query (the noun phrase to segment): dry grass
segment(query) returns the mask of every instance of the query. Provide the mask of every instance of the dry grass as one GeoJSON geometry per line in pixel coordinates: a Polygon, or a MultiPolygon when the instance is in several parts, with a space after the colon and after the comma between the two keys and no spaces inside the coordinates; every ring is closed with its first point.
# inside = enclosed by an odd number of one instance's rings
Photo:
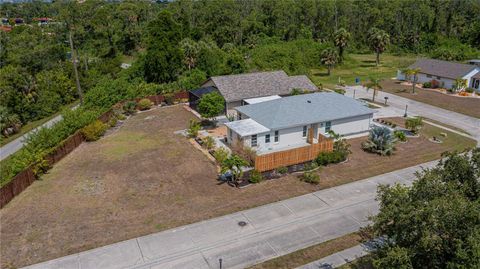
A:
{"type": "Polygon", "coordinates": [[[295,268],[308,263],[315,261],[340,251],[357,245],[362,242],[362,237],[357,233],[351,233],[335,239],[300,250],[291,253],[250,267],[252,269],[270,269],[295,268]]]}
{"type": "Polygon", "coordinates": [[[474,117],[480,118],[480,98],[468,98],[451,96],[437,92],[416,88],[416,94],[412,94],[412,87],[410,86],[401,85],[398,81],[388,79],[382,82],[383,91],[387,92],[407,98],[428,104],[474,117]]]}
{"type": "Polygon", "coordinates": [[[189,143],[187,139],[172,132],[185,128],[193,115],[179,106],[152,110],[132,117],[118,130],[96,142],[83,144],[61,161],[41,180],[35,182],[0,211],[1,268],[19,267],[179,226],[308,193],[332,186],[380,174],[438,158],[441,152],[454,149],[472,142],[451,134],[447,137],[458,144],[434,144],[423,138],[413,139],[408,143],[399,145],[396,155],[389,158],[363,152],[359,147],[364,138],[351,140],[353,154],[349,162],[327,167],[320,172],[321,182],[318,186],[301,182],[294,176],[287,176],[278,180],[268,181],[242,189],[238,189],[218,184],[215,165],[189,143]]]}

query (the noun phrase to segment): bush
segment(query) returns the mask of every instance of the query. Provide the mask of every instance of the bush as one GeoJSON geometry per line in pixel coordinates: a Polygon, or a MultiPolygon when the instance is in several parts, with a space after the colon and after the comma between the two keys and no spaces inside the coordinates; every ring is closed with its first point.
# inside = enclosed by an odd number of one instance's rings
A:
{"type": "Polygon", "coordinates": [[[200,132],[201,127],[200,123],[197,121],[193,119],[192,118],[189,122],[189,125],[187,131],[188,137],[192,138],[196,138],[198,135],[199,130],[200,132]]]}
{"type": "Polygon", "coordinates": [[[431,88],[432,87],[432,83],[430,82],[426,82],[424,83],[423,84],[423,88],[431,88]]]}
{"type": "Polygon", "coordinates": [[[250,173],[250,175],[249,182],[254,183],[261,183],[259,182],[263,181],[263,176],[260,172],[256,170],[252,170],[250,173]]]}
{"type": "Polygon", "coordinates": [[[423,119],[420,117],[415,117],[413,118],[409,118],[405,120],[405,127],[411,131],[412,133],[417,134],[421,126],[423,126],[423,119]]]}
{"type": "Polygon", "coordinates": [[[203,146],[208,150],[209,150],[213,149],[215,145],[215,141],[213,137],[210,136],[206,136],[203,140],[203,146]]]}
{"type": "Polygon", "coordinates": [[[472,93],[476,90],[473,88],[469,87],[465,89],[465,92],[470,93],[472,93]]]}
{"type": "Polygon", "coordinates": [[[108,128],[107,125],[99,120],[96,120],[96,121],[88,125],[81,130],[82,135],[84,136],[87,141],[95,141],[99,139],[105,132],[108,128]]]}
{"type": "Polygon", "coordinates": [[[131,115],[135,114],[136,110],[136,103],[133,101],[127,101],[123,106],[123,110],[126,115],[131,115]]]}
{"type": "Polygon", "coordinates": [[[173,105],[175,100],[174,95],[175,94],[169,93],[168,93],[164,95],[165,101],[167,105],[173,105]]]}
{"type": "Polygon", "coordinates": [[[153,106],[153,102],[150,100],[146,98],[142,99],[138,102],[138,105],[139,109],[143,111],[143,110],[147,110],[151,108],[153,106]]]}
{"type": "Polygon", "coordinates": [[[301,181],[303,181],[312,184],[318,184],[320,180],[319,175],[314,172],[304,172],[302,176],[300,177],[301,181]]]}
{"type": "Polygon", "coordinates": [[[430,83],[431,87],[429,88],[436,89],[440,87],[440,82],[434,79],[434,81],[433,79],[430,83]]]}
{"type": "Polygon", "coordinates": [[[111,127],[115,127],[116,126],[118,121],[116,117],[112,117],[109,121],[108,125],[111,127]]]}
{"type": "Polygon", "coordinates": [[[217,162],[221,164],[224,160],[228,158],[229,154],[228,150],[222,147],[221,147],[216,150],[215,151],[213,155],[217,162]]]}
{"type": "Polygon", "coordinates": [[[397,130],[395,131],[394,132],[394,137],[398,140],[402,142],[406,142],[407,140],[407,138],[404,132],[397,130]]]}
{"type": "Polygon", "coordinates": [[[333,91],[339,94],[345,95],[346,91],[343,89],[336,89],[333,91]]]}
{"type": "Polygon", "coordinates": [[[348,155],[346,153],[338,151],[335,151],[331,152],[322,152],[316,157],[315,161],[317,165],[326,165],[334,163],[339,163],[346,160],[348,155]]]}
{"type": "Polygon", "coordinates": [[[396,140],[389,129],[385,127],[373,127],[370,131],[369,135],[368,140],[362,143],[362,148],[366,151],[379,154],[383,156],[385,155],[389,155],[393,154],[394,148],[395,150],[394,144],[396,140]]]}
{"type": "Polygon", "coordinates": [[[276,170],[277,173],[282,174],[282,175],[287,173],[288,172],[288,168],[284,166],[280,167],[279,166],[276,170]]]}
{"type": "Polygon", "coordinates": [[[318,166],[316,162],[314,161],[311,162],[304,165],[304,170],[306,171],[310,171],[315,169],[319,167],[318,166]]]}

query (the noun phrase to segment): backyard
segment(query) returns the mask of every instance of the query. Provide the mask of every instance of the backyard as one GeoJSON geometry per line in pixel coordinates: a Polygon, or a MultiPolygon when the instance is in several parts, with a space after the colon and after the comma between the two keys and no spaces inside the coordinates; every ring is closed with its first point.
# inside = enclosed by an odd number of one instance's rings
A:
{"type": "Polygon", "coordinates": [[[185,128],[193,115],[181,106],[158,108],[132,116],[118,129],[112,131],[97,142],[85,143],[58,163],[40,180],[35,182],[0,211],[1,224],[0,229],[2,268],[18,267],[39,262],[147,234],[269,203],[421,163],[439,158],[441,153],[448,150],[458,150],[475,145],[473,140],[427,125],[422,130],[427,136],[411,139],[407,144],[398,144],[396,154],[390,157],[383,157],[362,151],[359,146],[365,138],[350,139],[352,153],[348,162],[320,169],[320,184],[314,185],[299,181],[296,175],[290,175],[278,180],[266,181],[240,190],[217,182],[216,166],[200,151],[192,147],[186,138],[173,132],[185,128]],[[448,135],[441,145],[428,141],[429,137],[444,132],[448,135]]]}
{"type": "Polygon", "coordinates": [[[445,94],[433,91],[416,88],[415,90],[416,94],[412,94],[412,87],[410,86],[401,85],[398,80],[387,79],[382,82],[383,91],[428,104],[474,117],[480,118],[480,98],[450,96],[445,94]]]}

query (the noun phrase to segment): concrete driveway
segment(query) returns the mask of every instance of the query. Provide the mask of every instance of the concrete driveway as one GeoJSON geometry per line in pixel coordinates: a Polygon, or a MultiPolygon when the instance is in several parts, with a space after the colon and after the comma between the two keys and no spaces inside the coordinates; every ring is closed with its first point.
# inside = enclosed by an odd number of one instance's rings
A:
{"type": "MultiPolygon", "coordinates": [[[[477,141],[480,141],[480,119],[444,109],[416,101],[406,98],[380,91],[379,90],[376,99],[380,102],[384,102],[384,98],[388,96],[388,103],[389,107],[382,109],[386,115],[384,116],[391,116],[387,114],[390,113],[397,115],[403,115],[407,104],[408,106],[407,112],[409,116],[421,116],[435,120],[464,130],[471,134],[477,141]]],[[[373,90],[368,91],[362,86],[347,86],[345,95],[351,97],[355,94],[355,98],[367,98],[371,99],[373,94],[373,90]]]]}
{"type": "Polygon", "coordinates": [[[415,166],[374,177],[259,207],[212,219],[94,249],[43,263],[29,266],[30,269],[51,268],[218,268],[222,258],[223,268],[242,268],[292,252],[306,247],[333,239],[355,231],[369,223],[367,217],[378,212],[378,204],[375,198],[378,184],[404,183],[409,185],[414,179],[414,172],[424,167],[433,167],[435,161],[421,165],[415,166]],[[239,222],[245,222],[245,226],[241,226],[239,222]]]}

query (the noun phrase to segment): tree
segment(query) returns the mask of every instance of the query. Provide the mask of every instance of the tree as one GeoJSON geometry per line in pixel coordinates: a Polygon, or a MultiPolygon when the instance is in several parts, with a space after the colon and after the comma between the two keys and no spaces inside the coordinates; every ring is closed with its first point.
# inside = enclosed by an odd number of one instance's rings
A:
{"type": "Polygon", "coordinates": [[[395,148],[394,146],[396,141],[391,131],[386,127],[373,127],[370,131],[369,135],[368,140],[362,143],[362,149],[370,152],[379,154],[383,156],[388,155],[386,156],[392,155],[395,148]]]}
{"type": "Polygon", "coordinates": [[[0,130],[2,135],[6,137],[10,135],[19,131],[21,124],[20,120],[18,116],[19,115],[9,113],[7,108],[3,106],[0,106],[0,130]]]}
{"type": "Polygon", "coordinates": [[[194,41],[189,38],[185,38],[187,39],[183,39],[180,43],[183,53],[183,61],[189,70],[195,68],[199,52],[199,45],[194,41]]]}
{"type": "Polygon", "coordinates": [[[212,92],[202,96],[198,105],[198,107],[199,111],[202,116],[202,117],[209,118],[215,117],[222,113],[224,111],[225,107],[225,102],[224,98],[218,93],[216,92],[212,92]]]}
{"type": "Polygon", "coordinates": [[[405,127],[411,131],[412,133],[417,134],[419,130],[419,128],[423,125],[423,121],[422,117],[416,117],[412,118],[409,118],[405,120],[405,127]]]}
{"type": "Polygon", "coordinates": [[[377,28],[371,28],[368,34],[368,42],[373,51],[376,53],[376,66],[378,66],[380,62],[380,54],[384,52],[389,44],[390,42],[390,38],[389,34],[384,31],[377,28]]]}
{"type": "Polygon", "coordinates": [[[334,34],[334,43],[337,48],[338,48],[339,60],[340,64],[343,61],[344,57],[344,49],[346,48],[351,37],[351,34],[344,28],[339,28],[334,34]]]}
{"type": "Polygon", "coordinates": [[[420,68],[407,68],[404,73],[410,80],[412,84],[412,93],[415,94],[415,89],[416,83],[418,79],[418,73],[420,72],[420,68]]]}
{"type": "Polygon", "coordinates": [[[321,56],[321,60],[322,64],[326,65],[328,70],[328,75],[332,74],[331,73],[331,70],[333,67],[338,61],[338,55],[336,51],[332,48],[328,48],[324,50],[323,49],[321,56]]]}
{"type": "Polygon", "coordinates": [[[368,89],[373,89],[372,103],[373,102],[375,102],[375,96],[377,95],[377,91],[383,89],[383,88],[380,83],[381,81],[380,79],[371,77],[369,80],[370,81],[366,83],[365,86],[367,89],[368,92],[368,89]]]}
{"type": "Polygon", "coordinates": [[[248,166],[249,164],[246,160],[242,159],[239,155],[233,154],[222,162],[221,167],[222,174],[228,171],[230,171],[231,172],[234,178],[234,179],[238,179],[242,177],[243,173],[242,167],[248,166]]]}
{"type": "Polygon", "coordinates": [[[455,80],[455,84],[454,82],[453,89],[456,91],[460,91],[466,88],[467,88],[468,84],[467,86],[467,80],[462,78],[458,78],[456,79],[455,80]]]}
{"type": "Polygon", "coordinates": [[[178,45],[181,38],[181,30],[180,25],[173,20],[172,14],[168,11],[165,10],[160,13],[156,19],[150,22],[147,28],[148,33],[147,50],[143,59],[144,75],[147,82],[152,82],[161,83],[174,81],[179,74],[182,67],[182,61],[183,55],[182,51],[178,45]]]}
{"type": "Polygon", "coordinates": [[[476,148],[468,154],[450,153],[444,156],[437,166],[431,169],[427,169],[417,174],[417,178],[410,187],[398,184],[391,186],[380,186],[377,197],[380,203],[379,213],[373,219],[373,237],[382,236],[385,240],[373,257],[375,268],[478,268],[480,264],[480,220],[479,216],[480,208],[479,198],[480,186],[478,179],[480,175],[480,149],[476,148]]]}

